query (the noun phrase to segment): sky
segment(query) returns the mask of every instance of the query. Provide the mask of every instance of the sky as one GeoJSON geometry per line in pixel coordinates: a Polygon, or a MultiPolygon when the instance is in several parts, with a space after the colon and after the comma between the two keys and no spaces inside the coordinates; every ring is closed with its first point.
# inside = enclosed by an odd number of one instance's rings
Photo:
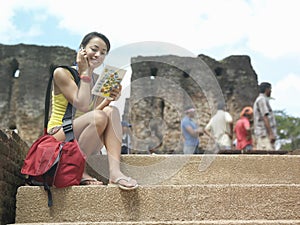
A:
{"type": "MultiPolygon", "coordinates": [[[[176,46],[187,51],[182,51],[182,55],[193,55],[204,54],[216,60],[221,60],[232,55],[248,55],[251,59],[252,66],[258,76],[258,83],[265,81],[272,83],[272,97],[275,99],[270,101],[273,110],[284,110],[289,116],[300,117],[300,104],[296,99],[300,94],[300,36],[299,27],[300,15],[299,11],[300,1],[296,0],[169,0],[125,0],[105,0],[66,1],[50,0],[40,1],[28,0],[0,0],[0,44],[15,45],[20,43],[47,46],[62,46],[77,50],[83,36],[90,31],[98,31],[109,37],[112,46],[112,50],[127,49],[123,46],[135,46],[139,43],[164,43],[170,49],[164,52],[154,51],[144,51],[145,55],[156,55],[174,52],[171,48],[176,46]]],[[[137,56],[133,54],[129,56],[137,56]]]]}

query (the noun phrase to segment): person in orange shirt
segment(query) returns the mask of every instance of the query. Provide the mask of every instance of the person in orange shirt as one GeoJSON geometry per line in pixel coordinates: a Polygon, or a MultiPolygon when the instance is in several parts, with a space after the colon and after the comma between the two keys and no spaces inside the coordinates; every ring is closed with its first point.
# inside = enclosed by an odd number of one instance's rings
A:
{"type": "Polygon", "coordinates": [[[248,106],[246,108],[245,106],[240,114],[240,117],[235,126],[234,131],[236,135],[237,140],[237,144],[236,149],[244,151],[249,151],[253,149],[253,143],[252,136],[250,120],[251,121],[253,117],[253,111],[252,107],[248,106]]]}

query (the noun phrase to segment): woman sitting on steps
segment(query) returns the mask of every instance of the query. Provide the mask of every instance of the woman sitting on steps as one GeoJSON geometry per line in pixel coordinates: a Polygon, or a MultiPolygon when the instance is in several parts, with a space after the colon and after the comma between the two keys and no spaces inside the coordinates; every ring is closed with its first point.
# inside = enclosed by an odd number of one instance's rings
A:
{"type": "MultiPolygon", "coordinates": [[[[81,148],[85,153],[87,157],[94,153],[101,150],[104,144],[107,150],[109,166],[109,182],[112,184],[117,184],[120,188],[128,190],[138,188],[137,181],[126,176],[120,171],[120,157],[122,134],[122,130],[118,108],[109,105],[111,102],[119,99],[121,92],[121,86],[113,89],[110,94],[111,100],[99,97],[93,98],[91,90],[98,75],[93,72],[95,68],[99,67],[103,62],[110,49],[110,43],[106,36],[97,32],[91,32],[84,37],[80,45],[80,49],[76,56],[77,70],[81,79],[79,86],[77,86],[70,72],[66,69],[58,67],[54,71],[53,99],[52,100],[52,111],[48,126],[48,133],[53,135],[57,139],[61,141],[65,140],[65,135],[62,128],[62,118],[69,101],[83,115],[76,116],[73,122],[73,126],[74,134],[81,148]]],[[[90,176],[85,169],[82,179],[81,184],[90,185],[102,185],[103,183],[90,176]]]]}

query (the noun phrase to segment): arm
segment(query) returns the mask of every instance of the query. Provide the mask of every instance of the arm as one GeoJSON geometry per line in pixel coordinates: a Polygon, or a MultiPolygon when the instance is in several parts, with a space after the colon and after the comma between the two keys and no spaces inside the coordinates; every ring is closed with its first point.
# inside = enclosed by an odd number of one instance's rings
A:
{"type": "Polygon", "coordinates": [[[231,140],[233,137],[233,119],[231,115],[227,112],[225,112],[225,119],[226,121],[229,125],[229,134],[227,131],[226,133],[230,138],[231,140]]]}
{"type": "Polygon", "coordinates": [[[206,129],[204,129],[204,134],[206,134],[210,139],[214,140],[214,138],[210,132],[206,129]]]}
{"type": "Polygon", "coordinates": [[[252,139],[252,136],[250,124],[249,120],[248,120],[244,123],[244,127],[246,131],[246,140],[248,140],[248,141],[252,139]]]}
{"type": "Polygon", "coordinates": [[[230,132],[228,133],[227,131],[226,133],[229,137],[231,140],[233,137],[233,123],[231,122],[230,121],[229,126],[230,132]]]}
{"type": "Polygon", "coordinates": [[[87,109],[89,104],[90,96],[90,83],[85,82],[81,82],[79,87],[77,86],[75,82],[72,78],[72,76],[68,70],[61,68],[57,68],[54,72],[54,90],[55,94],[63,94],[69,103],[73,104],[74,106],[75,107],[81,111],[85,112],[87,109]]]}
{"type": "Polygon", "coordinates": [[[213,135],[212,135],[210,131],[211,129],[212,119],[210,119],[209,123],[205,126],[204,130],[204,134],[205,134],[211,139],[215,141],[215,139],[213,135]]]}
{"type": "Polygon", "coordinates": [[[191,126],[187,126],[186,129],[189,134],[194,137],[199,137],[197,136],[203,135],[203,133],[200,128],[194,130],[191,126]]]}
{"type": "Polygon", "coordinates": [[[111,92],[110,97],[114,98],[111,100],[104,98],[98,98],[96,103],[97,107],[94,109],[101,110],[102,110],[107,106],[113,101],[114,101],[118,100],[121,95],[122,87],[120,84],[118,88],[113,88],[111,92]]]}
{"type": "Polygon", "coordinates": [[[270,126],[269,117],[268,119],[268,114],[265,114],[263,118],[267,132],[269,136],[270,142],[273,143],[274,143],[276,139],[270,126]]]}
{"type": "Polygon", "coordinates": [[[267,133],[269,137],[270,142],[273,143],[274,143],[276,139],[271,128],[270,123],[268,116],[270,112],[269,111],[268,105],[267,101],[263,98],[262,100],[257,103],[260,111],[261,115],[263,115],[263,119],[267,133]]]}
{"type": "MultiPolygon", "coordinates": [[[[81,81],[79,87],[76,84],[70,76],[70,72],[62,68],[56,68],[53,75],[54,77],[54,90],[56,95],[62,93],[65,97],[69,103],[73,104],[79,110],[84,112],[88,111],[89,102],[91,95],[90,82],[81,81]]],[[[81,49],[77,54],[76,61],[77,62],[79,75],[91,77],[92,71],[90,70],[85,50],[81,49]]]]}
{"type": "Polygon", "coordinates": [[[96,105],[97,105],[95,109],[98,110],[102,110],[111,103],[111,100],[104,98],[99,98],[99,101],[97,98],[97,102],[96,105]]]}
{"type": "Polygon", "coordinates": [[[246,133],[246,138],[248,141],[251,140],[252,136],[250,127],[249,129],[248,127],[246,130],[247,135],[246,133]]]}

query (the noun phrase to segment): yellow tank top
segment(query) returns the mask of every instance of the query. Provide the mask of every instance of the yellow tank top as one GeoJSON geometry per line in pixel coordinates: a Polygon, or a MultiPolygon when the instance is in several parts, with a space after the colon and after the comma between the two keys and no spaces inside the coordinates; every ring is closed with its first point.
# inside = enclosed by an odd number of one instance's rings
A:
{"type": "MultiPolygon", "coordinates": [[[[52,92],[52,106],[51,115],[49,120],[47,129],[48,131],[52,128],[54,127],[61,126],[62,124],[62,120],[66,110],[68,103],[67,99],[65,98],[63,94],[54,95],[54,92],[52,92]]],[[[78,110],[76,110],[75,118],[80,116],[84,114],[85,113],[78,110]]],[[[89,107],[89,111],[93,110],[94,104],[96,102],[92,101],[91,100],[89,107]]]]}
{"type": "Polygon", "coordinates": [[[62,119],[65,113],[68,103],[67,99],[65,98],[63,94],[54,95],[53,91],[52,94],[52,106],[51,115],[48,124],[48,128],[47,126],[48,131],[52,128],[57,126],[61,126],[62,124],[62,119]]]}
{"type": "MultiPolygon", "coordinates": [[[[68,101],[63,94],[54,95],[54,91],[52,91],[52,104],[51,115],[48,124],[47,128],[48,132],[51,128],[55,127],[63,125],[62,124],[62,119],[64,116],[68,105],[68,101]]],[[[91,98],[93,99],[90,99],[89,111],[93,110],[95,106],[96,98],[94,97],[91,98]]],[[[84,114],[85,113],[78,110],[76,110],[76,113],[74,117],[76,118],[84,114]]],[[[70,72],[69,73],[71,77],[73,81],[74,79],[74,78],[70,72]]]]}
{"type": "MultiPolygon", "coordinates": [[[[68,103],[67,99],[65,98],[63,94],[62,94],[55,95],[53,90],[52,92],[52,106],[50,119],[49,119],[47,128],[48,132],[50,129],[54,127],[61,126],[62,124],[62,119],[65,113],[68,103]]],[[[90,102],[89,108],[89,112],[90,111],[94,109],[95,99],[96,98],[92,98],[90,102]]],[[[75,118],[76,118],[84,114],[85,113],[78,110],[76,110],[75,118]]],[[[71,77],[74,81],[74,79],[71,73],[70,74],[71,77]]]]}

